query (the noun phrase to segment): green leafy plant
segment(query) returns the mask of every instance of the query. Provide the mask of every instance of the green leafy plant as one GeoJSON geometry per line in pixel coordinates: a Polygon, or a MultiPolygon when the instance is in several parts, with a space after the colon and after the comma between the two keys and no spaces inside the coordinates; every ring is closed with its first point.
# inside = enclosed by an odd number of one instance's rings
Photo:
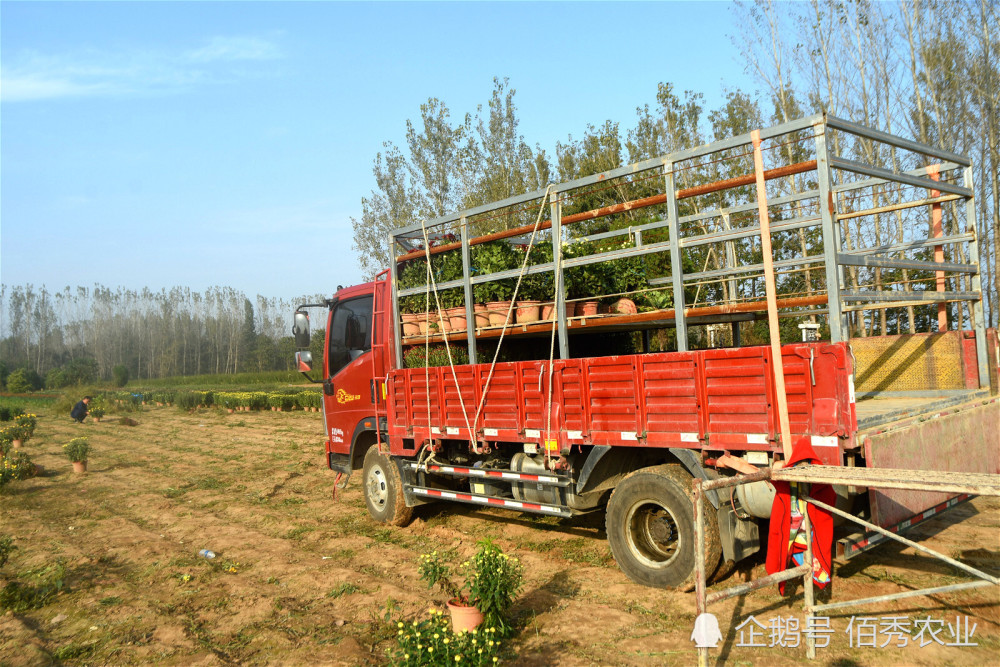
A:
{"type": "Polygon", "coordinates": [[[487,539],[479,542],[479,547],[473,561],[462,565],[469,571],[468,585],[469,595],[484,616],[484,625],[489,628],[495,628],[503,636],[507,636],[512,629],[507,620],[507,614],[522,586],[523,570],[518,559],[506,555],[491,541],[487,539]]]}
{"type": "Polygon", "coordinates": [[[103,418],[106,413],[104,408],[99,405],[92,406],[88,410],[88,414],[95,419],[99,419],[103,418]]]}
{"type": "Polygon", "coordinates": [[[452,578],[452,567],[444,561],[437,551],[422,555],[418,569],[421,579],[432,589],[436,584],[453,602],[475,605],[484,615],[484,627],[493,628],[502,636],[508,636],[512,628],[507,619],[507,614],[522,586],[523,570],[518,560],[503,553],[491,540],[480,540],[475,556],[460,566],[465,582],[460,586],[452,578]]]}
{"type": "MultiPolygon", "coordinates": [[[[486,275],[519,268],[524,257],[518,253],[505,241],[501,240],[474,246],[472,253],[473,261],[473,273],[480,275],[486,275]]],[[[484,303],[511,300],[517,279],[501,279],[474,285],[473,290],[475,301],[479,303],[484,303]]]]}
{"type": "MultiPolygon", "coordinates": [[[[443,344],[430,345],[427,351],[424,346],[414,346],[407,349],[404,353],[404,363],[406,368],[415,368],[449,366],[448,352],[443,344]]],[[[468,350],[460,345],[451,345],[451,358],[455,365],[469,364],[468,350]]]]}
{"type": "Polygon", "coordinates": [[[63,446],[64,451],[70,460],[74,462],[80,462],[87,461],[90,450],[90,445],[87,437],[78,437],[71,440],[63,446]]]}

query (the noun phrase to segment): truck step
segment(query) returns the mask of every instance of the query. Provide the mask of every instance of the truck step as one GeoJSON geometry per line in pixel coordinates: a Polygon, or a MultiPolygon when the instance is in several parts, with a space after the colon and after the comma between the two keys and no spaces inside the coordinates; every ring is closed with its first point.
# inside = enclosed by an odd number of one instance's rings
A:
{"type": "Polygon", "coordinates": [[[570,485],[570,479],[556,475],[521,473],[515,472],[505,469],[476,468],[449,466],[436,464],[419,464],[415,462],[411,462],[406,465],[410,470],[426,472],[456,477],[475,478],[527,483],[560,487],[566,487],[570,485]]]}
{"type": "Polygon", "coordinates": [[[451,491],[411,485],[404,485],[404,491],[419,496],[469,504],[497,507],[552,516],[570,517],[572,514],[568,507],[557,505],[548,505],[494,497],[486,495],[451,491]]]}

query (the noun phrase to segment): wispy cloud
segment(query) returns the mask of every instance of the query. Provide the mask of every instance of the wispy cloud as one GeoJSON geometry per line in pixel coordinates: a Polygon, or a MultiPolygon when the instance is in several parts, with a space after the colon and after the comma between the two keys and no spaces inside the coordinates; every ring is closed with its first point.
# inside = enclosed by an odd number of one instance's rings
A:
{"type": "Polygon", "coordinates": [[[4,102],[20,102],[63,98],[147,94],[166,94],[182,92],[196,86],[223,82],[254,75],[239,64],[247,62],[275,61],[283,57],[280,46],[270,39],[254,36],[216,36],[195,47],[178,52],[139,50],[128,52],[100,52],[92,50],[74,53],[44,54],[28,51],[5,57],[0,69],[0,99],[4,102]]]}
{"type": "Polygon", "coordinates": [[[237,36],[218,36],[212,38],[205,46],[188,52],[187,56],[190,61],[198,63],[207,63],[223,61],[252,61],[273,60],[281,57],[280,49],[271,41],[257,37],[237,36]]]}

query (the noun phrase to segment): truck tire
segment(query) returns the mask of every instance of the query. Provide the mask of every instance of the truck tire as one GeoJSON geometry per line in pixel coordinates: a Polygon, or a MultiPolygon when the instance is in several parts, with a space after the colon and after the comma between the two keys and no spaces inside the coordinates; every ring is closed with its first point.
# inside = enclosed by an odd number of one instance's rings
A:
{"type": "MultiPolygon", "coordinates": [[[[693,589],[695,578],[695,555],[692,477],[681,465],[667,464],[642,469],[629,474],[615,489],[608,503],[606,517],[606,530],[611,550],[621,570],[636,583],[659,588],[675,587],[685,591],[693,589]]],[[[706,500],[704,517],[706,578],[714,572],[721,556],[721,544],[716,513],[706,500]]]]}
{"type": "Polygon", "coordinates": [[[411,521],[413,508],[406,506],[403,490],[403,486],[397,466],[387,454],[379,452],[378,447],[372,446],[367,451],[364,460],[362,482],[366,505],[370,514],[375,520],[397,526],[405,526],[411,521]]]}

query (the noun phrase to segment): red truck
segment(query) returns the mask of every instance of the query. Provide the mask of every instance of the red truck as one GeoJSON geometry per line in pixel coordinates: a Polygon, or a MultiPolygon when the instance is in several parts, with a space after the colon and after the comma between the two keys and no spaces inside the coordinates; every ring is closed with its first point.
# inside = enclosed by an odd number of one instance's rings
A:
{"type": "MultiPolygon", "coordinates": [[[[308,308],[327,309],[322,369],[328,467],[345,475],[360,470],[367,507],[374,519],[403,527],[420,503],[448,501],[562,517],[603,511],[611,551],[622,570],[634,581],[655,587],[690,587],[694,572],[692,480],[746,472],[786,457],[791,443],[806,435],[824,464],[1000,472],[997,450],[1000,406],[989,390],[997,353],[996,334],[985,329],[972,204],[964,231],[932,236],[924,220],[912,223],[925,237],[874,238],[865,248],[845,240],[842,230],[858,211],[873,217],[923,207],[929,217],[942,216],[940,200],[973,197],[968,159],[822,114],[395,230],[389,235],[394,267],[365,284],[340,289],[324,304],[302,304],[295,313],[298,370],[311,372],[308,308]],[[642,265],[641,285],[628,297],[614,293],[602,314],[576,307],[567,279],[591,266],[634,267],[642,265]],[[938,161],[899,172],[838,157],[829,150],[827,138],[837,132],[844,152],[852,145],[845,137],[882,142],[938,161]],[[477,303],[478,286],[517,282],[517,290],[533,277],[548,277],[551,307],[520,319],[520,304],[491,309],[477,303]],[[873,329],[888,308],[900,323],[909,308],[940,330],[933,333],[851,337],[851,329],[873,329]],[[740,345],[759,319],[777,341],[782,321],[802,322],[804,341],[769,345],[740,345]],[[754,154],[747,174],[721,180],[712,164],[754,154]],[[512,247],[520,265],[498,269],[487,260],[512,247]],[[611,189],[620,200],[595,207],[593,193],[611,189]],[[896,184],[897,201],[870,197],[888,184],[896,184]],[[858,276],[878,275],[877,289],[860,290],[858,276]],[[440,299],[447,293],[461,304],[448,315],[440,299]],[[805,285],[786,279],[805,270],[813,275],[805,285]],[[431,344],[446,364],[430,366],[431,344]],[[770,254],[753,243],[778,240],[770,254]],[[954,261],[961,246],[972,262],[954,261]],[[794,141],[803,149],[795,153],[782,149],[794,141]],[[700,169],[716,176],[691,179],[700,169]],[[497,349],[514,351],[499,362],[497,349]],[[905,269],[911,279],[892,282],[905,269]]],[[[720,576],[761,548],[759,521],[770,516],[773,488],[763,482],[741,486],[731,497],[709,492],[706,569],[720,576]]],[[[965,499],[838,487],[838,503],[884,526],[907,526],[965,499]]],[[[840,554],[848,557],[876,543],[857,534],[840,540],[840,554]]]]}

